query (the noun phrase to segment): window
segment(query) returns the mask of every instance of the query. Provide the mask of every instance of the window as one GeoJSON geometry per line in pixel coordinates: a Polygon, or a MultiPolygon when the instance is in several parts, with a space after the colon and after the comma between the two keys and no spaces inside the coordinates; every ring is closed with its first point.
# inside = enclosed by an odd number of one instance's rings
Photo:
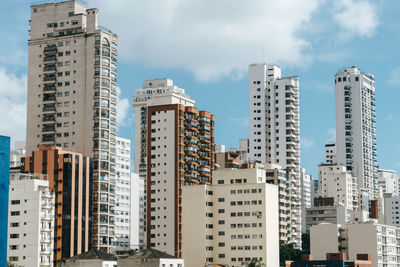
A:
{"type": "Polygon", "coordinates": [[[12,200],[11,203],[11,205],[16,205],[20,204],[20,200],[12,200]]]}
{"type": "Polygon", "coordinates": [[[12,239],[19,238],[19,234],[10,234],[10,238],[12,239]]]}
{"type": "Polygon", "coordinates": [[[20,215],[20,211],[11,211],[11,216],[19,216],[20,215]]]}

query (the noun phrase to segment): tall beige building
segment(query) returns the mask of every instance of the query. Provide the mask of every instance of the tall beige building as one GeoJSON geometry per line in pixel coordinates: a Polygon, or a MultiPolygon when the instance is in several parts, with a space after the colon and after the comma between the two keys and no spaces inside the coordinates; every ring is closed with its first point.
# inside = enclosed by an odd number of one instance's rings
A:
{"type": "Polygon", "coordinates": [[[212,184],[212,171],[214,167],[214,153],[215,149],[214,138],[214,116],[206,111],[200,111],[193,106],[195,102],[186,95],[184,90],[174,85],[171,79],[156,79],[144,81],[144,88],[134,90],[133,104],[135,109],[135,170],[145,182],[145,210],[143,220],[145,224],[144,231],[146,236],[145,245],[181,258],[182,250],[182,204],[184,200],[182,196],[182,185],[212,184]]]}
{"type": "Polygon", "coordinates": [[[97,25],[97,10],[77,1],[67,1],[58,3],[54,2],[31,6],[28,76],[27,135],[26,153],[30,154],[41,144],[48,146],[60,146],[72,151],[81,153],[93,158],[93,245],[103,250],[110,251],[115,243],[115,154],[117,83],[117,36],[110,31],[97,25]]]}

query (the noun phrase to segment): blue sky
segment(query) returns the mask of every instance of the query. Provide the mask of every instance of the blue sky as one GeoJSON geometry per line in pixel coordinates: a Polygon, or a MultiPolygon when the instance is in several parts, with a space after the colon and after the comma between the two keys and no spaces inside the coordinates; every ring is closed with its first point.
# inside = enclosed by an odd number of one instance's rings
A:
{"type": "MultiPolygon", "coordinates": [[[[398,137],[400,114],[398,107],[400,80],[400,21],[397,13],[400,6],[400,2],[393,0],[337,0],[333,1],[323,0],[249,0],[245,1],[231,0],[155,0],[151,1],[127,0],[90,0],[89,7],[99,7],[99,24],[111,29],[118,34],[120,43],[119,66],[119,82],[121,89],[120,121],[119,135],[133,140],[133,110],[131,106],[131,98],[135,88],[140,88],[146,79],[169,77],[197,102],[198,107],[212,112],[216,117],[216,142],[224,144],[228,147],[237,146],[239,138],[248,138],[248,123],[247,65],[253,63],[266,62],[280,64],[284,76],[296,75],[300,76],[301,146],[301,163],[313,176],[317,176],[317,165],[324,160],[324,143],[334,140],[335,119],[333,78],[338,69],[356,64],[363,72],[374,73],[376,81],[378,161],[381,168],[400,170],[400,142],[398,137]]],[[[15,140],[25,139],[26,86],[28,26],[31,2],[19,0],[3,0],[0,12],[0,33],[3,38],[0,53],[0,114],[0,134],[10,135],[15,140]]]]}

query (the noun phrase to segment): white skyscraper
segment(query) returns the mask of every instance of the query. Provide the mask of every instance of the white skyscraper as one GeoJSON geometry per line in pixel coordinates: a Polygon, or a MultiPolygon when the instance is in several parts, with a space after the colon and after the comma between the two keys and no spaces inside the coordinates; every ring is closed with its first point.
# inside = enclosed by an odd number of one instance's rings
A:
{"type": "Polygon", "coordinates": [[[115,223],[116,225],[115,231],[116,237],[116,250],[119,251],[130,250],[130,221],[131,217],[130,214],[131,194],[130,196],[131,188],[130,159],[130,141],[131,140],[119,137],[116,137],[116,173],[117,175],[115,191],[116,197],[116,209],[115,207],[116,219],[115,223]]]}
{"type": "Polygon", "coordinates": [[[358,179],[358,188],[364,188],[368,191],[370,199],[377,196],[377,166],[376,143],[376,124],[375,101],[375,83],[373,74],[362,74],[358,68],[354,67],[339,70],[335,77],[336,120],[336,138],[337,160],[338,164],[345,165],[348,171],[352,172],[358,179]]]}
{"type": "Polygon", "coordinates": [[[257,64],[252,64],[249,68],[249,153],[248,157],[250,161],[265,163],[279,164],[282,168],[287,170],[290,176],[288,186],[291,193],[291,208],[290,206],[291,217],[295,219],[295,223],[298,233],[297,244],[301,244],[301,192],[300,157],[300,132],[299,109],[299,77],[281,77],[281,68],[275,65],[257,64]]]}

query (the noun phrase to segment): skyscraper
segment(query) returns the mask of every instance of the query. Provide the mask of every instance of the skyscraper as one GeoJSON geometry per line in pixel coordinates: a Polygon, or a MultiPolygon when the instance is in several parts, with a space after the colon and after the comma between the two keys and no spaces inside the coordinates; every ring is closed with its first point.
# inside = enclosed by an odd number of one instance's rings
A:
{"type": "Polygon", "coordinates": [[[295,227],[293,229],[297,238],[288,242],[295,242],[299,247],[301,243],[301,185],[300,162],[300,132],[299,109],[299,77],[281,77],[281,68],[275,65],[259,64],[251,64],[249,67],[249,153],[248,157],[250,161],[265,163],[279,164],[284,169],[288,172],[289,178],[288,188],[291,194],[290,197],[291,202],[290,206],[291,218],[293,218],[295,227]]]}
{"type": "Polygon", "coordinates": [[[173,85],[173,81],[168,79],[145,80],[144,89],[137,89],[133,98],[133,103],[135,110],[135,172],[145,179],[146,209],[145,214],[146,226],[145,230],[147,247],[153,247],[181,258],[182,246],[182,186],[193,184],[211,184],[212,179],[211,175],[214,165],[214,116],[208,112],[197,110],[194,106],[195,102],[185,95],[184,90],[173,85]]]}
{"type": "Polygon", "coordinates": [[[107,29],[97,25],[97,8],[89,8],[86,4],[72,0],[63,2],[52,2],[31,6],[28,76],[27,125],[27,142],[26,151],[28,155],[37,148],[38,144],[63,147],[69,150],[81,153],[85,156],[93,158],[93,246],[108,251],[115,246],[115,233],[111,228],[115,221],[115,160],[116,142],[117,64],[117,36],[107,29]]]}
{"type": "Polygon", "coordinates": [[[346,166],[348,171],[354,174],[357,178],[358,187],[366,189],[369,193],[370,199],[377,196],[377,170],[376,137],[375,87],[375,82],[373,74],[362,74],[358,68],[354,67],[341,69],[335,76],[336,123],[336,137],[337,163],[346,166]]]}

